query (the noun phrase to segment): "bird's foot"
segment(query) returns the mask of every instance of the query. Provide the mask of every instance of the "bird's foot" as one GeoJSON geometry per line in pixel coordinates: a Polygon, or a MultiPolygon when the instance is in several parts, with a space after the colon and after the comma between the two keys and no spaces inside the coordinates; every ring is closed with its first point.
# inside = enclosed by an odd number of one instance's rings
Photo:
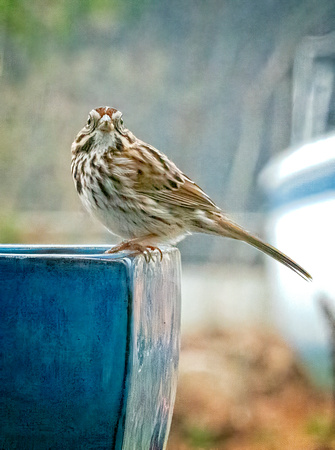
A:
{"type": "Polygon", "coordinates": [[[154,251],[158,251],[160,255],[160,260],[162,262],[163,254],[160,248],[155,246],[141,244],[137,242],[131,240],[129,241],[125,241],[114,247],[104,252],[108,254],[117,253],[126,250],[132,251],[136,253],[143,254],[144,258],[147,263],[153,259],[153,255],[154,251]]]}

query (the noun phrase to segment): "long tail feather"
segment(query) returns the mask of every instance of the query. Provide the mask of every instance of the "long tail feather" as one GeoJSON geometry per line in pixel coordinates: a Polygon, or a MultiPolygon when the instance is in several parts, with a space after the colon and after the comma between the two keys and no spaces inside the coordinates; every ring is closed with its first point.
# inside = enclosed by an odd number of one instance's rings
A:
{"type": "Polygon", "coordinates": [[[257,237],[252,235],[246,231],[238,225],[232,222],[226,221],[224,218],[220,225],[223,227],[222,233],[223,235],[235,239],[241,240],[249,244],[258,249],[264,253],[270,256],[284,265],[289,268],[300,276],[307,281],[311,281],[312,277],[309,273],[293,260],[283,253],[277,249],[270,245],[264,242],[257,237]]]}
{"type": "Polygon", "coordinates": [[[293,260],[289,257],[272,246],[249,234],[244,240],[251,245],[260,250],[264,253],[270,256],[292,270],[303,278],[307,281],[312,281],[312,276],[303,268],[293,260]]]}

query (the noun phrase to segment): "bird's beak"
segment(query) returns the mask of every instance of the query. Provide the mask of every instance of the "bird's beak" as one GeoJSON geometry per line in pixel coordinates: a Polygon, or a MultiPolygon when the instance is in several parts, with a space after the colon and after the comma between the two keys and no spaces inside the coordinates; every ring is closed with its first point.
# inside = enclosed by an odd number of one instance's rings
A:
{"type": "Polygon", "coordinates": [[[104,132],[109,132],[111,131],[113,126],[112,123],[111,119],[109,115],[105,114],[99,121],[98,125],[98,129],[104,132]]]}

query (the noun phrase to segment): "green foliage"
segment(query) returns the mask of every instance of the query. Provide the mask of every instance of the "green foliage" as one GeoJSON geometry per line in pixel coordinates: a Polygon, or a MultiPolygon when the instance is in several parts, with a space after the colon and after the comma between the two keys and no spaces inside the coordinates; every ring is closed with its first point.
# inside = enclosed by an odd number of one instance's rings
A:
{"type": "Polygon", "coordinates": [[[203,428],[193,426],[186,429],[186,437],[191,446],[194,448],[211,449],[217,443],[218,437],[210,430],[203,428]]]}
{"type": "Polygon", "coordinates": [[[15,244],[24,242],[23,234],[19,226],[16,218],[13,214],[9,213],[10,214],[2,214],[0,222],[0,242],[3,244],[15,243],[15,244]]]}
{"type": "Polygon", "coordinates": [[[335,438],[335,427],[333,422],[330,422],[329,415],[325,416],[314,416],[308,421],[306,425],[306,429],[307,433],[313,436],[323,443],[327,443],[333,441],[335,438]]]}
{"type": "Polygon", "coordinates": [[[57,0],[56,2],[52,0],[0,0],[0,15],[4,23],[5,31],[17,39],[30,49],[33,53],[37,54],[44,45],[54,39],[61,40],[69,38],[75,30],[77,26],[82,26],[84,22],[97,21],[103,17],[109,16],[112,19],[130,19],[141,14],[144,9],[150,4],[150,0],[142,1],[133,1],[119,2],[116,0],[57,0]]]}
{"type": "MultiPolygon", "coordinates": [[[[36,0],[32,2],[28,0],[0,0],[0,9],[3,19],[5,27],[5,31],[19,43],[24,45],[32,54],[37,55],[46,44],[54,39],[59,40],[66,38],[70,33],[74,23],[87,15],[90,11],[92,3],[100,5],[101,1],[94,2],[91,0],[59,0],[55,2],[51,0],[36,0]]],[[[111,6],[114,3],[110,2],[111,6]]]]}

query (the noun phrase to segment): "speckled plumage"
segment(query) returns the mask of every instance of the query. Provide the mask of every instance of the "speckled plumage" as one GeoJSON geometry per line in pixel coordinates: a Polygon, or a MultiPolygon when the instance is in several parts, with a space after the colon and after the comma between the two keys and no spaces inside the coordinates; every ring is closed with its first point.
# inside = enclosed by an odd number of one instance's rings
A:
{"type": "Polygon", "coordinates": [[[273,257],[306,279],[311,279],[310,275],[301,267],[281,252],[253,236],[228,218],[201,189],[161,152],[137,138],[123,126],[121,111],[107,107],[101,107],[91,111],[86,125],[78,134],[72,145],[72,158],[71,169],[75,185],[81,200],[90,213],[97,218],[109,231],[127,240],[110,251],[129,249],[145,252],[147,248],[152,249],[161,243],[176,243],[186,235],[195,232],[214,234],[244,241],[273,257]]]}

